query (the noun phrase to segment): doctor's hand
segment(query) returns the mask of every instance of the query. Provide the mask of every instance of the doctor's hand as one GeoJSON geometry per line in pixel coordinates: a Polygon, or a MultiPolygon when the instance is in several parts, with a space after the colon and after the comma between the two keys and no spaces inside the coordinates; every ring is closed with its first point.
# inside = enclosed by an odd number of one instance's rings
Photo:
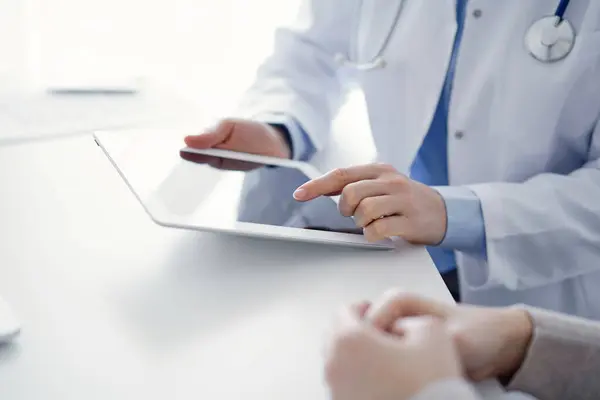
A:
{"type": "Polygon", "coordinates": [[[202,149],[207,149],[212,148],[221,149],[280,158],[291,158],[291,151],[283,132],[267,124],[248,120],[236,119],[224,119],[215,126],[198,135],[193,135],[185,137],[185,144],[191,148],[202,149]]]}
{"type": "Polygon", "coordinates": [[[308,201],[323,195],[330,196],[341,195],[338,208],[343,216],[353,217],[358,227],[363,228],[364,236],[370,241],[377,241],[396,236],[414,244],[437,245],[442,241],[446,233],[447,219],[445,204],[440,194],[432,188],[412,180],[398,172],[391,166],[383,164],[371,164],[347,168],[337,169],[300,186],[294,194],[295,199],[299,201],[308,201]]]}
{"type": "Polygon", "coordinates": [[[180,150],[180,157],[184,160],[198,164],[204,164],[219,170],[238,171],[249,171],[265,166],[262,164],[246,161],[220,157],[203,154],[192,153],[184,149],[180,150]]]}
{"type": "Polygon", "coordinates": [[[480,381],[492,378],[510,379],[520,367],[525,357],[532,335],[533,325],[528,313],[524,310],[516,308],[493,308],[446,304],[400,291],[390,291],[372,305],[362,305],[365,318],[376,330],[404,336],[403,321],[407,318],[426,316],[436,318],[443,321],[457,348],[467,376],[474,381],[480,381]]]}
{"type": "Polygon", "coordinates": [[[451,338],[446,332],[442,323],[432,318],[424,317],[404,321],[403,326],[404,331],[402,336],[395,336],[376,330],[362,319],[358,309],[350,309],[341,314],[336,328],[327,350],[325,371],[326,379],[333,400],[362,400],[367,399],[390,400],[404,400],[412,397],[430,384],[441,380],[461,378],[461,369],[456,350],[451,338]]]}

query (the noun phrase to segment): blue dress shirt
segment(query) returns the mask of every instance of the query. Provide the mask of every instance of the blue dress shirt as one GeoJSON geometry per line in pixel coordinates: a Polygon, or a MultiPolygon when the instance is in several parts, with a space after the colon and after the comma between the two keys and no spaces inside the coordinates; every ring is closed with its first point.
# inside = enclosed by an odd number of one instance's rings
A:
{"type": "MultiPolygon", "coordinates": [[[[460,45],[464,23],[466,0],[457,0],[456,9],[457,29],[452,52],[446,76],[436,110],[428,132],[410,169],[410,178],[430,186],[447,186],[449,181],[448,176],[447,147],[448,133],[447,129],[449,108],[452,90],[452,85],[458,50],[460,45]]],[[[429,253],[441,274],[457,268],[453,250],[440,247],[428,247],[429,253]]]]}
{"type": "MultiPolygon", "coordinates": [[[[484,221],[479,199],[470,189],[462,187],[450,187],[448,180],[447,142],[448,138],[447,120],[456,60],[462,34],[467,0],[456,0],[457,29],[452,53],[439,101],[428,132],[410,169],[410,178],[435,188],[445,201],[448,221],[446,234],[440,245],[427,248],[438,270],[442,273],[448,272],[456,268],[454,250],[462,251],[485,258],[486,253],[484,221]]],[[[309,159],[315,151],[309,137],[297,121],[283,115],[264,115],[259,119],[282,128],[287,132],[294,159],[305,160],[309,159]]]]}

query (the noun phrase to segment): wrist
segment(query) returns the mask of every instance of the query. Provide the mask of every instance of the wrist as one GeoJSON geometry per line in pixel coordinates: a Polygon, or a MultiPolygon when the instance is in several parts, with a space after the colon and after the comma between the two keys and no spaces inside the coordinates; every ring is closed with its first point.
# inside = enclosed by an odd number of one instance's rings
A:
{"type": "Polygon", "coordinates": [[[413,193],[412,198],[418,200],[418,205],[414,206],[419,210],[416,218],[419,232],[420,232],[418,240],[410,240],[411,243],[420,245],[437,246],[443,241],[446,234],[447,226],[447,212],[444,200],[441,194],[434,189],[417,181],[411,180],[411,185],[413,188],[413,193]]]}
{"type": "Polygon", "coordinates": [[[517,371],[519,370],[526,356],[531,340],[533,333],[533,322],[528,312],[523,309],[512,307],[500,311],[503,315],[506,327],[505,352],[504,362],[501,364],[497,375],[504,382],[509,382],[517,371]]]}
{"type": "Polygon", "coordinates": [[[274,138],[275,137],[282,152],[282,158],[292,159],[291,139],[290,136],[285,127],[278,125],[273,125],[267,124],[267,125],[273,133],[274,138]]]}

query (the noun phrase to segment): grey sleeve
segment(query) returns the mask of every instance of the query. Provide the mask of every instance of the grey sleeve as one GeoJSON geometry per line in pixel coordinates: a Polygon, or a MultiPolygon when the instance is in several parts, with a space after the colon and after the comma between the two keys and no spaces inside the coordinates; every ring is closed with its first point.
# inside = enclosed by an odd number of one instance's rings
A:
{"type": "Polygon", "coordinates": [[[473,400],[479,400],[483,399],[477,393],[471,384],[462,379],[453,379],[449,380],[445,380],[436,382],[429,385],[408,400],[443,400],[450,399],[473,400]]]}
{"type": "Polygon", "coordinates": [[[600,398],[600,323],[533,308],[525,307],[533,320],[534,332],[525,360],[506,389],[528,393],[538,398],[546,400],[561,399],[576,399],[583,400],[600,398]]]}

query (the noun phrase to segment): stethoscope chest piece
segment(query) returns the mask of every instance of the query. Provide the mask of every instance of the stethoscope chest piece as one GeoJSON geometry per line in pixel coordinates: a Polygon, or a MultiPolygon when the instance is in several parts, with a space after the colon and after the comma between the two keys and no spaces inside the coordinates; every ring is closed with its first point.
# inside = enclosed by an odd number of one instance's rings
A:
{"type": "Polygon", "coordinates": [[[574,46],[576,36],[572,25],[566,19],[562,19],[557,16],[547,16],[536,21],[528,30],[525,36],[525,45],[529,52],[535,59],[545,63],[549,63],[559,61],[563,59],[570,53],[574,46]]]}

